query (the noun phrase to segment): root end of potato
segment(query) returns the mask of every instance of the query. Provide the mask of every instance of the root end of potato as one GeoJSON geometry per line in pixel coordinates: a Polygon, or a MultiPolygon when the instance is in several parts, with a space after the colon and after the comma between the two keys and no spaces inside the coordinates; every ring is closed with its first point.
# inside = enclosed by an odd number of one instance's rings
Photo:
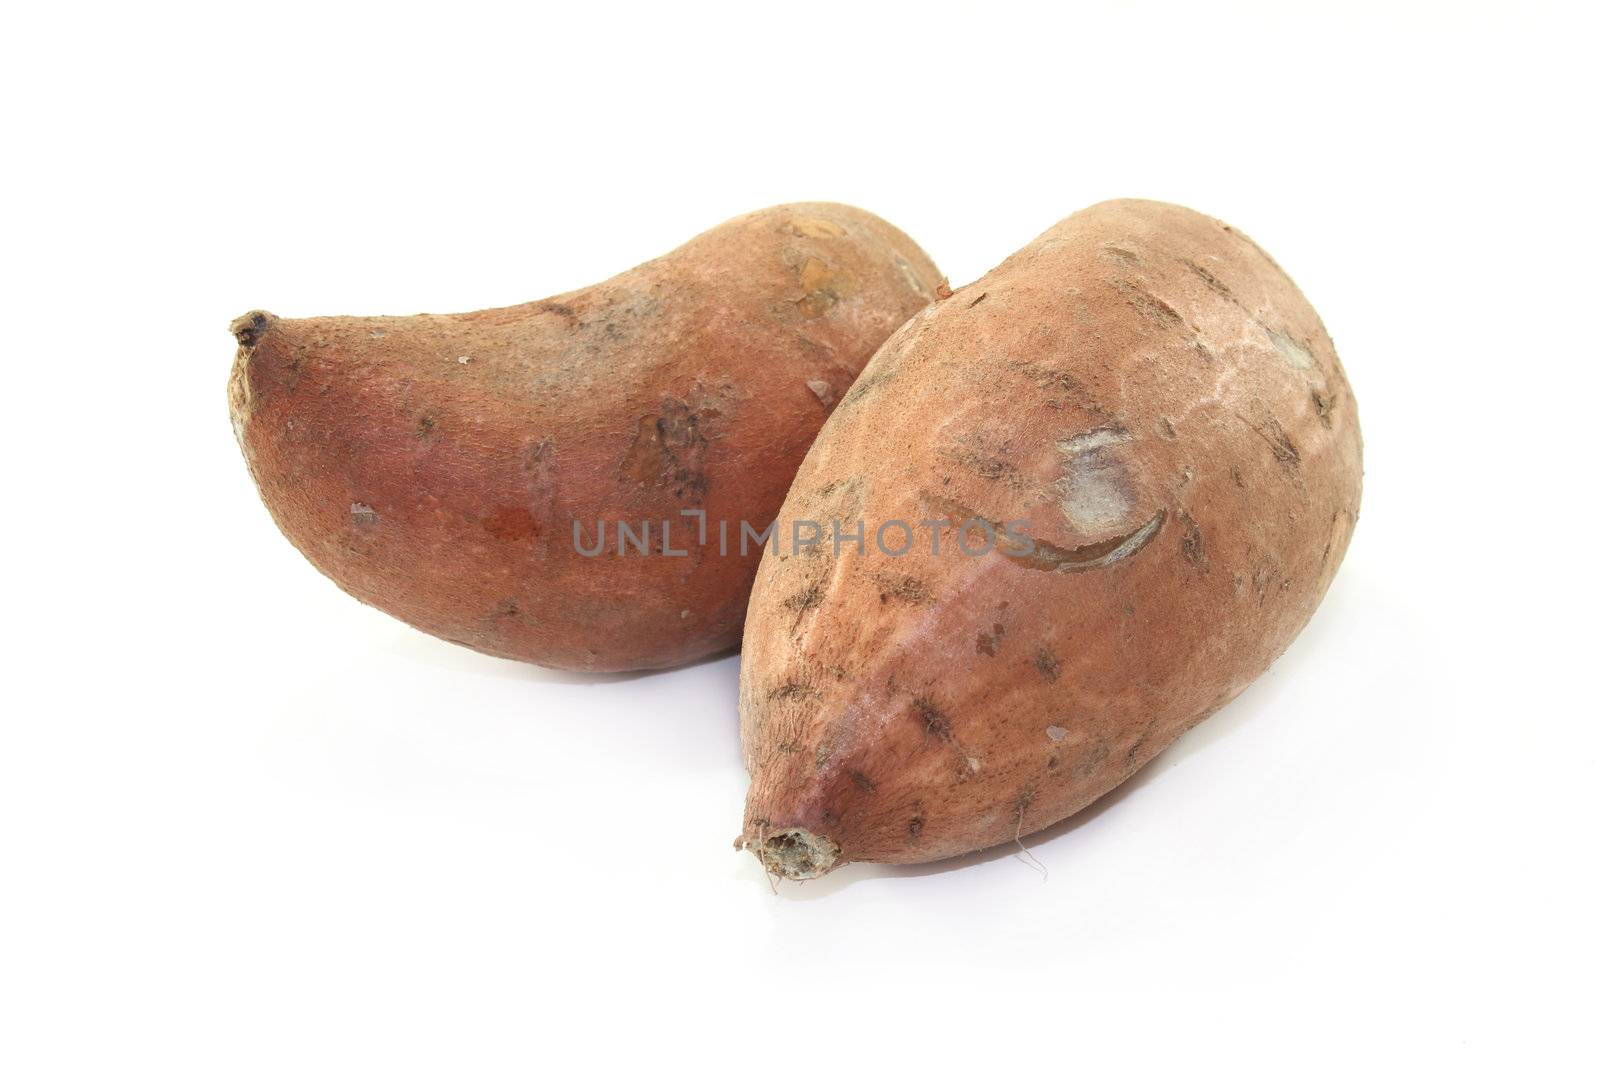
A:
{"type": "Polygon", "coordinates": [[[808,880],[825,874],[841,864],[841,848],[827,836],[814,834],[802,828],[790,828],[771,833],[762,838],[747,842],[745,847],[755,853],[770,874],[782,879],[808,880]]]}
{"type": "Polygon", "coordinates": [[[277,316],[263,310],[255,310],[238,317],[230,325],[230,329],[241,347],[248,349],[254,347],[277,320],[277,316]]]}
{"type": "Polygon", "coordinates": [[[249,379],[249,361],[255,346],[277,321],[277,316],[265,311],[255,310],[240,316],[231,322],[230,329],[239,345],[229,377],[228,386],[228,400],[231,420],[236,439],[248,460],[249,452],[245,433],[251,406],[249,379]]]}

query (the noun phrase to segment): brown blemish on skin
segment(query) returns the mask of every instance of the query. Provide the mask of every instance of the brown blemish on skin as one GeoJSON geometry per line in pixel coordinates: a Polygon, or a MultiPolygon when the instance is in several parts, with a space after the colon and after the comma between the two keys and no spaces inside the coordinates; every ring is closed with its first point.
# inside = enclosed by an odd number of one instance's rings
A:
{"type": "Polygon", "coordinates": [[[1292,468],[1297,467],[1301,461],[1299,451],[1276,418],[1269,415],[1265,423],[1259,426],[1250,422],[1242,416],[1236,416],[1271,446],[1274,457],[1279,463],[1292,468]]]}
{"type": "Polygon", "coordinates": [[[891,369],[869,376],[864,374],[858,378],[841,400],[841,406],[856,404],[879,387],[893,380],[899,371],[891,369]]]}
{"type": "Polygon", "coordinates": [[[819,691],[808,685],[797,682],[789,682],[771,689],[766,695],[766,700],[773,701],[801,700],[820,696],[819,691]]]}
{"type": "Polygon", "coordinates": [[[717,413],[712,409],[692,409],[683,401],[668,396],[662,400],[658,412],[640,417],[634,439],[620,466],[619,476],[623,481],[642,487],[670,487],[675,496],[690,503],[699,504],[708,486],[705,471],[707,440],[705,421],[717,413]]]}
{"type": "Polygon", "coordinates": [[[1203,535],[1197,523],[1187,512],[1180,511],[1179,518],[1185,529],[1181,549],[1185,558],[1202,573],[1209,573],[1210,565],[1205,552],[1203,535]]]}
{"type": "Polygon", "coordinates": [[[1133,532],[1074,548],[1064,548],[1042,539],[1032,538],[1033,548],[1031,554],[1019,555],[1027,546],[1022,540],[1007,533],[1001,525],[985,519],[957,501],[923,492],[920,496],[926,505],[958,526],[974,519],[988,523],[995,535],[995,551],[1012,563],[1033,569],[1069,572],[1086,570],[1113,565],[1131,556],[1152,540],[1164,524],[1166,513],[1164,508],[1133,532]]]}
{"type": "Polygon", "coordinates": [[[1108,255],[1125,263],[1132,264],[1137,264],[1141,262],[1140,257],[1133,251],[1114,245],[1105,245],[1102,250],[1108,255]]]}
{"type": "Polygon", "coordinates": [[[425,415],[418,419],[417,437],[425,437],[431,434],[435,428],[436,423],[434,417],[430,415],[425,415]]]}
{"type": "Polygon", "coordinates": [[[924,820],[921,815],[911,817],[907,825],[907,833],[909,837],[914,839],[920,836],[923,830],[924,824],[924,820]]]}
{"type": "Polygon", "coordinates": [[[1121,281],[1109,283],[1126,298],[1128,304],[1142,316],[1162,330],[1184,326],[1184,321],[1181,315],[1164,301],[1136,285],[1121,281]]]}
{"type": "Polygon", "coordinates": [[[880,589],[880,603],[887,603],[889,599],[897,599],[907,603],[917,605],[929,603],[934,599],[924,582],[914,577],[907,575],[886,575],[881,573],[874,576],[874,582],[880,589]]]}
{"type": "Polygon", "coordinates": [[[1016,465],[1011,461],[994,456],[966,446],[953,446],[944,450],[944,456],[988,480],[999,481],[1014,488],[1022,488],[1023,482],[1016,465]]]}
{"type": "Polygon", "coordinates": [[[847,236],[847,232],[842,226],[821,218],[804,217],[791,220],[783,227],[783,231],[792,235],[807,238],[837,238],[847,236]]]}
{"type": "Polygon", "coordinates": [[[1232,302],[1237,302],[1231,290],[1206,268],[1191,260],[1183,259],[1182,264],[1203,281],[1205,285],[1218,295],[1232,302]]]}
{"type": "Polygon", "coordinates": [[[1061,571],[1079,571],[1109,566],[1122,561],[1140,550],[1158,533],[1165,521],[1166,511],[1161,510],[1142,526],[1129,534],[1072,549],[1064,549],[1049,542],[1035,539],[1035,554],[1030,557],[1005,557],[1025,566],[1061,571]]]}
{"type": "Polygon", "coordinates": [[[987,292],[981,293],[981,294],[967,305],[968,309],[972,309],[985,300],[987,296],[987,292]]]}
{"type": "Polygon", "coordinates": [[[869,793],[876,792],[876,786],[868,776],[859,770],[852,770],[848,773],[852,783],[857,789],[869,793]]]}
{"type": "Polygon", "coordinates": [[[1326,396],[1314,389],[1309,392],[1318,417],[1324,427],[1331,429],[1332,423],[1331,414],[1336,402],[1336,397],[1332,395],[1326,396]]]}
{"type": "Polygon", "coordinates": [[[952,738],[951,724],[945,714],[928,697],[918,697],[913,700],[912,709],[919,716],[927,736],[936,738],[942,742],[950,742],[952,738]]]}
{"type": "Polygon", "coordinates": [[[854,295],[859,287],[855,278],[841,269],[834,269],[815,257],[807,257],[797,271],[805,295],[795,302],[805,317],[814,318],[821,316],[842,300],[854,295]]]}
{"type": "Polygon", "coordinates": [[[1051,682],[1059,681],[1061,673],[1060,661],[1049,649],[1040,647],[1032,658],[1032,662],[1037,671],[1051,682]]]}
{"type": "Polygon", "coordinates": [[[813,583],[800,593],[793,595],[782,602],[783,606],[797,615],[801,615],[817,606],[822,600],[821,586],[813,583]]]}
{"type": "Polygon", "coordinates": [[[530,539],[538,533],[538,527],[535,518],[528,509],[512,506],[500,506],[493,513],[482,520],[484,530],[500,541],[521,541],[530,539]]]}
{"type": "Polygon", "coordinates": [[[981,632],[977,634],[975,643],[977,653],[990,657],[994,657],[1005,635],[1005,628],[1003,624],[996,621],[989,632],[981,632]]]}

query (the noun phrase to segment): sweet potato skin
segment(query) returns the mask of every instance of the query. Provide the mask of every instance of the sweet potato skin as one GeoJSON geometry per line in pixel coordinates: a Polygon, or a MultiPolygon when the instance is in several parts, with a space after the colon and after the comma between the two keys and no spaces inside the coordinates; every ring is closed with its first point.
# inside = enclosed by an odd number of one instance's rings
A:
{"type": "Polygon", "coordinates": [[[236,434],[263,499],[282,531],[311,562],[352,595],[430,633],[486,653],[584,672],[675,666],[736,645],[759,552],[743,555],[697,544],[684,509],[764,526],[777,511],[790,478],[827,414],[883,339],[931,298],[940,278],[928,257],[900,231],[868,213],[836,203],[784,205],[735,218],[663,256],[596,286],[524,305],[465,314],[287,319],[255,311],[233,323],[239,348],[227,391],[236,434]],[[574,520],[592,548],[599,524],[651,522],[651,551],[618,556],[614,539],[593,559],[574,550],[574,520]],[[671,552],[663,555],[660,521],[673,521],[671,552]]]}
{"type": "MultiPolygon", "coordinates": [[[[1113,200],[1067,218],[985,277],[915,316],[884,345],[833,415],[800,469],[777,521],[781,532],[800,519],[867,530],[867,553],[824,545],[764,560],[752,595],[741,676],[742,743],[752,779],[742,840],[778,876],[811,877],[847,861],[928,862],[1015,839],[1066,818],[1115,787],[1189,728],[1234,697],[1279,655],[1308,620],[1342,560],[1359,510],[1362,458],[1356,403],[1323,323],[1287,276],[1257,245],[1227,225],[1173,204],[1113,200]],[[924,521],[971,522],[1025,522],[1036,551],[1018,559],[1023,543],[997,536],[997,549],[969,559],[946,530],[936,557],[924,521]],[[874,550],[874,531],[891,519],[914,526],[913,550],[896,557],[874,550]]],[[[981,547],[981,527],[971,526],[968,546],[981,547]]]]}

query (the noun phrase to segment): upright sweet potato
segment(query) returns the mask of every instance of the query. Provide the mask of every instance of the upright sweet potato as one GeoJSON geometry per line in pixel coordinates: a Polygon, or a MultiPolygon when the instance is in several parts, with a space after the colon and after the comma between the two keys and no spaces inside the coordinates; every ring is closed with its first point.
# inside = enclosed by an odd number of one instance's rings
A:
{"type": "Polygon", "coordinates": [[[291,320],[256,311],[233,322],[239,348],[229,385],[230,408],[241,447],[265,502],[283,532],[316,566],[352,595],[434,635],[489,653],[564,668],[599,671],[673,666],[735,645],[760,551],[721,550],[714,533],[721,521],[766,526],[826,414],[886,336],[932,298],[939,278],[929,258],[901,232],[867,212],[833,203],[780,206],[733,219],[666,255],[588,289],[514,307],[463,314],[291,320]]]}
{"type": "Polygon", "coordinates": [[[742,736],[752,782],[742,840],[778,876],[811,878],[844,861],[925,862],[1004,842],[1057,822],[1101,796],[1255,679],[1304,627],[1345,554],[1360,502],[1361,446],[1355,402],[1326,329],[1296,287],[1267,254],[1235,229],[1175,205],[1116,200],[1067,218],[981,280],[918,314],[886,343],[832,416],[801,467],[777,522],[783,548],[761,563],[746,628],[741,693],[742,736]]]}

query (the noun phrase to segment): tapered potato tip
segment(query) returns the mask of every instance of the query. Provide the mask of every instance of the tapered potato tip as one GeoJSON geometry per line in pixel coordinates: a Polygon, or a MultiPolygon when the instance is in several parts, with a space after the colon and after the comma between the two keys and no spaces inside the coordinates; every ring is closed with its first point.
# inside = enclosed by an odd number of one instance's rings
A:
{"type": "Polygon", "coordinates": [[[758,858],[770,874],[780,878],[794,880],[808,880],[822,876],[841,864],[841,849],[832,839],[801,828],[791,828],[741,839],[742,846],[758,858]]]}
{"type": "Polygon", "coordinates": [[[240,345],[245,348],[252,348],[277,320],[277,316],[263,310],[254,310],[240,316],[232,321],[229,328],[240,345]]]}

